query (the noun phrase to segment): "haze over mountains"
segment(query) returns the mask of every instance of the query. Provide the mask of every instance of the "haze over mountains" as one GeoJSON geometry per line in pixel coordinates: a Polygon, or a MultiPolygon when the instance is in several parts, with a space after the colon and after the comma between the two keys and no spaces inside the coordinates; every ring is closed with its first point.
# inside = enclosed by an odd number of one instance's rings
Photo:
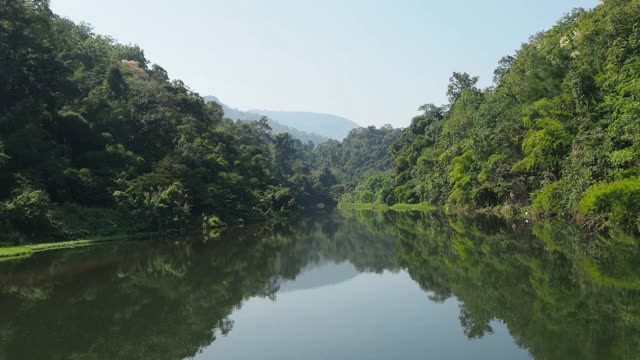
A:
{"type": "Polygon", "coordinates": [[[262,110],[256,110],[242,111],[223,103],[216,96],[204,96],[205,101],[214,101],[222,106],[225,116],[234,120],[249,121],[254,121],[259,120],[262,116],[266,116],[270,119],[269,124],[272,128],[274,133],[280,133],[287,132],[304,142],[310,141],[316,144],[324,143],[330,139],[341,140],[345,138],[352,129],[362,127],[354,121],[339,116],[328,114],[308,112],[297,112],[262,110]]]}
{"type": "Polygon", "coordinates": [[[341,140],[345,138],[352,129],[362,127],[354,121],[338,116],[329,114],[308,112],[294,112],[282,111],[260,110],[249,110],[252,112],[264,115],[284,125],[294,127],[301,130],[318,134],[332,139],[341,140]]]}

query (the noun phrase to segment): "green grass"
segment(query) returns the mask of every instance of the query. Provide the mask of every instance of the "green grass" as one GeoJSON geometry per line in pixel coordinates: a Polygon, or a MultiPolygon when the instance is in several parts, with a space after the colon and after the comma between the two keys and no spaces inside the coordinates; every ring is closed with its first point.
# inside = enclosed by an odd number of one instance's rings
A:
{"type": "Polygon", "coordinates": [[[145,239],[153,236],[156,233],[139,233],[137,234],[117,235],[98,237],[89,239],[75,240],[69,241],[28,245],[8,247],[0,247],[0,261],[21,259],[29,257],[35,253],[46,251],[64,249],[69,249],[108,243],[129,240],[134,240],[145,239]]]}
{"type": "Polygon", "coordinates": [[[0,257],[10,257],[30,255],[34,252],[33,251],[29,246],[17,246],[15,247],[4,247],[0,248],[0,257]]]}
{"type": "Polygon", "coordinates": [[[384,211],[388,210],[401,212],[414,211],[428,212],[433,211],[437,209],[437,207],[426,203],[412,204],[396,204],[392,206],[389,206],[385,204],[373,203],[355,203],[341,206],[341,208],[351,210],[367,210],[384,211]]]}
{"type": "Polygon", "coordinates": [[[389,209],[396,211],[417,211],[428,212],[437,210],[437,207],[429,204],[427,203],[420,203],[418,204],[396,204],[390,207],[389,209]]]}

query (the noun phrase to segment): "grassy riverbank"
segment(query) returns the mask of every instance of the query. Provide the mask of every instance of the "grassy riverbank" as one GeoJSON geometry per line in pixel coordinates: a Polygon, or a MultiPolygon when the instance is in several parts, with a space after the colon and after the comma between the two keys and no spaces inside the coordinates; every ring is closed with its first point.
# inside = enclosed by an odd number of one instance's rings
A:
{"type": "Polygon", "coordinates": [[[98,237],[86,239],[59,242],[35,244],[16,246],[0,247],[0,261],[14,260],[18,259],[27,258],[31,256],[35,253],[54,250],[67,249],[90,246],[128,240],[140,240],[153,238],[158,233],[138,233],[136,234],[126,234],[98,237]]]}
{"type": "Polygon", "coordinates": [[[354,210],[366,210],[385,211],[389,210],[394,211],[417,211],[428,212],[432,211],[437,210],[437,207],[426,203],[412,204],[405,204],[403,203],[390,206],[385,204],[377,203],[351,203],[347,204],[339,204],[339,209],[354,210]]]}
{"type": "Polygon", "coordinates": [[[339,203],[338,208],[344,210],[367,211],[387,211],[410,212],[431,212],[439,209],[446,214],[489,214],[501,217],[507,219],[534,219],[530,207],[505,205],[491,208],[482,208],[476,209],[468,207],[462,207],[458,208],[446,207],[441,208],[427,203],[410,204],[402,203],[391,205],[380,203],[339,203]]]}

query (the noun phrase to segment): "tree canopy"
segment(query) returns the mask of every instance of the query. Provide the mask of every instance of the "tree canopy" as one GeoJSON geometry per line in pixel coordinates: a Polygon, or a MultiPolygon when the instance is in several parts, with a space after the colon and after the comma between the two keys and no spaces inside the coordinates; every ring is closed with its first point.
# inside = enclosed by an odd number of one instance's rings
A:
{"type": "Polygon", "coordinates": [[[640,117],[637,112],[639,92],[638,74],[640,59],[639,33],[636,25],[640,20],[640,2],[636,0],[604,0],[592,11],[577,9],[561,18],[554,27],[531,37],[515,54],[503,57],[494,73],[494,85],[485,89],[476,88],[478,78],[465,73],[453,73],[447,91],[449,103],[442,106],[427,104],[391,148],[392,155],[393,181],[379,182],[390,188],[375,190],[386,195],[378,200],[388,204],[425,202],[453,209],[531,206],[534,214],[552,216],[575,216],[602,224],[621,221],[640,225],[637,201],[622,199],[636,199],[640,191],[640,137],[640,117]]]}
{"type": "Polygon", "coordinates": [[[69,225],[69,213],[80,213],[74,207],[105,209],[104,216],[119,212],[118,219],[135,218],[136,227],[172,232],[197,224],[198,219],[220,219],[214,223],[237,224],[257,219],[276,211],[285,212],[333,202],[326,188],[331,174],[313,167],[313,144],[304,144],[287,134],[272,135],[267,121],[235,122],[224,118],[221,106],[214,102],[207,103],[180,80],[171,80],[164,68],[149,62],[140,47],[120,44],[108,37],[94,34],[89,26],[76,24],[52,13],[46,1],[1,1],[0,44],[0,211],[2,215],[0,227],[10,240],[55,239],[86,235],[87,230],[69,225]]]}

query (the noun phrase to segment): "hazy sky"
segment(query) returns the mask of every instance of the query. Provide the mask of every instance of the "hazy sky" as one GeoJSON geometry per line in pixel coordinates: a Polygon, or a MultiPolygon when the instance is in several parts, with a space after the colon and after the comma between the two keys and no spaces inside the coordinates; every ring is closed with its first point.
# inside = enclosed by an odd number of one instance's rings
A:
{"type": "Polygon", "coordinates": [[[187,0],[175,1],[139,0],[50,0],[53,11],[72,20],[90,23],[97,33],[111,36],[121,42],[140,44],[149,59],[165,68],[173,79],[180,79],[202,95],[214,95],[229,105],[244,109],[256,108],[278,110],[325,112],[347,117],[363,125],[382,125],[407,126],[421,104],[429,102],[440,104],[446,101],[446,86],[453,70],[479,76],[482,86],[490,85],[493,70],[501,57],[512,53],[534,33],[549,28],[565,13],[576,7],[593,8],[599,0],[439,0],[187,0]]]}

